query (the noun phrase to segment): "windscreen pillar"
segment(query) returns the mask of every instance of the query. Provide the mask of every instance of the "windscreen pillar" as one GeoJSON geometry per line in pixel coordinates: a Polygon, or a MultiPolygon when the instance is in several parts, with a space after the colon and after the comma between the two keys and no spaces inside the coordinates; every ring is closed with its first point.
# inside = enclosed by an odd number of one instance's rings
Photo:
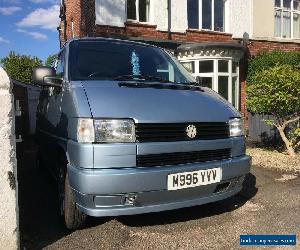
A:
{"type": "Polygon", "coordinates": [[[19,245],[18,211],[17,196],[17,187],[16,148],[14,125],[14,107],[10,81],[8,76],[4,70],[0,67],[0,157],[1,161],[0,166],[0,248],[8,250],[13,249],[18,249],[19,245]]]}

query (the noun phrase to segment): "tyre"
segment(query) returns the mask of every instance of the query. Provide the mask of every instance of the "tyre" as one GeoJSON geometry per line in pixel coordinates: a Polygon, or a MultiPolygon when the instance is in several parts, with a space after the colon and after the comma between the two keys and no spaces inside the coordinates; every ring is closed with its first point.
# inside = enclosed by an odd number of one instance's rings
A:
{"type": "Polygon", "coordinates": [[[87,216],[78,209],[76,205],[72,188],[71,188],[69,183],[68,174],[66,174],[65,177],[64,199],[64,220],[66,228],[71,230],[75,230],[83,227],[85,224],[87,216]]]}
{"type": "Polygon", "coordinates": [[[70,230],[75,230],[83,227],[85,224],[87,216],[78,209],[75,200],[73,191],[70,185],[66,166],[67,162],[62,156],[59,160],[58,179],[58,198],[59,204],[60,214],[64,223],[65,227],[70,230]]]}
{"type": "Polygon", "coordinates": [[[256,177],[250,173],[248,173],[245,177],[244,181],[242,185],[243,187],[239,194],[245,198],[248,199],[252,198],[257,193],[256,182],[256,177]]]}

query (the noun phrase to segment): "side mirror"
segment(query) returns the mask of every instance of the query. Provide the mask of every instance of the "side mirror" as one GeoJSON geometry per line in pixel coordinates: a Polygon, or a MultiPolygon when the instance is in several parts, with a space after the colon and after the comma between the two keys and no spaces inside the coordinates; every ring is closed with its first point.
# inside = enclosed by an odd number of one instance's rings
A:
{"type": "Polygon", "coordinates": [[[44,79],[43,85],[45,86],[54,87],[62,87],[63,78],[58,76],[45,76],[44,79]]]}
{"type": "Polygon", "coordinates": [[[43,66],[44,67],[37,67],[33,69],[33,83],[43,86],[61,87],[62,83],[62,77],[60,77],[56,76],[55,69],[51,67],[47,67],[43,66]]]}

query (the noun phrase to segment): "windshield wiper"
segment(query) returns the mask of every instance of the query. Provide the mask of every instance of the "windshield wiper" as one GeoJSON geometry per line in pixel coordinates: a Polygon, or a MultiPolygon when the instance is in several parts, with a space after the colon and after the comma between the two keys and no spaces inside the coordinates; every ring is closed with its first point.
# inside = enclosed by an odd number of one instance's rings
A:
{"type": "Polygon", "coordinates": [[[196,86],[191,86],[187,84],[171,84],[153,83],[137,82],[131,83],[133,82],[120,82],[119,85],[120,87],[137,88],[146,88],[163,89],[182,90],[187,90],[204,92],[205,91],[200,88],[202,87],[196,86]]]}
{"type": "Polygon", "coordinates": [[[173,83],[160,77],[149,75],[123,75],[112,78],[115,80],[132,80],[149,81],[156,81],[168,83],[173,83]]]}
{"type": "MultiPolygon", "coordinates": [[[[157,81],[161,83],[168,83],[168,86],[154,85],[152,84],[151,86],[157,88],[166,88],[173,89],[192,90],[203,91],[203,89],[199,86],[197,82],[188,82],[183,84],[181,83],[177,83],[166,80],[160,77],[149,75],[121,75],[123,76],[118,76],[112,79],[123,81],[128,80],[132,80],[140,82],[151,81],[157,81]]],[[[134,84],[135,87],[142,87],[149,86],[151,85],[141,85],[141,83],[138,84],[140,85],[134,84]]],[[[123,83],[119,85],[126,86],[129,85],[127,83],[123,83]]],[[[131,84],[129,84],[130,86],[134,86],[131,84]]]]}

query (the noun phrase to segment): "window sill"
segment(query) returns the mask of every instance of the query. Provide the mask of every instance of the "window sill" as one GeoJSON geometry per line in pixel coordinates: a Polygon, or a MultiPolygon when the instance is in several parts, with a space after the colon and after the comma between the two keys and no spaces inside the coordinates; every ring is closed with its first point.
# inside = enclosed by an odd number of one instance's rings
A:
{"type": "Polygon", "coordinates": [[[151,27],[155,28],[158,26],[150,22],[140,22],[136,20],[127,19],[127,22],[126,20],[125,25],[135,26],[142,27],[151,27]]]}
{"type": "Polygon", "coordinates": [[[194,29],[188,28],[187,31],[190,32],[201,33],[214,34],[216,35],[217,34],[219,35],[232,36],[232,34],[220,31],[216,31],[204,29],[194,29]]]}
{"type": "Polygon", "coordinates": [[[291,43],[300,43],[300,38],[288,38],[272,37],[273,38],[267,37],[254,37],[251,39],[249,40],[264,41],[274,42],[291,43]]]}

